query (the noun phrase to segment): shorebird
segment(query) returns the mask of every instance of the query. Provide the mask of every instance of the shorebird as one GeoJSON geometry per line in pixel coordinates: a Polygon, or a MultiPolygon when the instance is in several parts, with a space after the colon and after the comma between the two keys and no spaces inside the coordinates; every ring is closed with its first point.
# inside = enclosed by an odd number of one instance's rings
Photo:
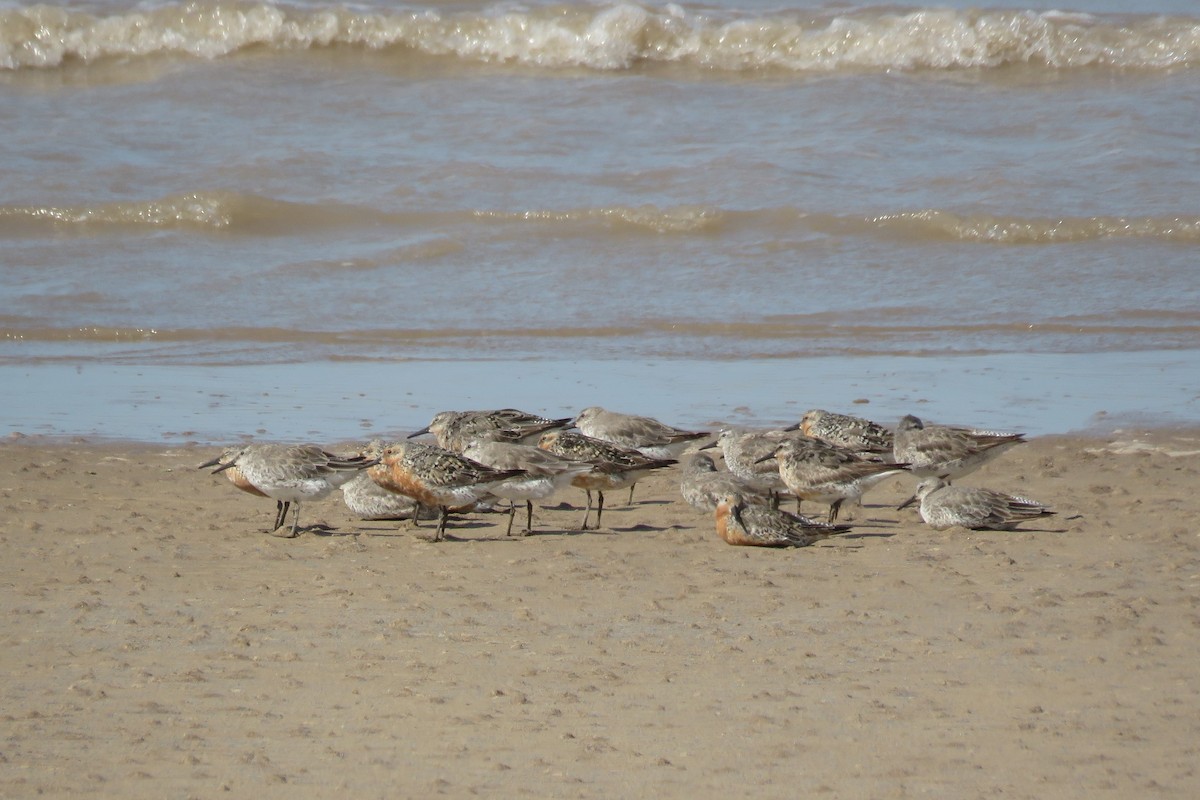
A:
{"type": "Polygon", "coordinates": [[[420,514],[425,518],[436,518],[436,509],[420,509],[419,504],[410,497],[392,492],[380,486],[364,472],[356,476],[341,487],[345,504],[352,513],[364,520],[398,520],[411,519],[420,514]]]}
{"type": "Polygon", "coordinates": [[[689,431],[671,426],[649,417],[610,411],[594,406],[583,409],[574,420],[574,425],[585,435],[626,448],[636,450],[648,458],[661,459],[675,458],[683,453],[691,444],[710,435],[707,431],[689,431]]]}
{"type": "MultiPolygon", "coordinates": [[[[711,435],[706,431],[690,431],[674,427],[650,417],[611,411],[593,405],[580,411],[574,420],[575,427],[585,435],[626,448],[636,450],[646,457],[656,459],[668,459],[677,458],[694,443],[711,435]]],[[[633,500],[634,484],[630,484],[629,503],[633,500]]]]}
{"type": "Polygon", "coordinates": [[[889,458],[893,457],[893,433],[886,428],[868,419],[819,409],[811,409],[803,415],[800,422],[795,427],[806,435],[853,451],[862,455],[883,455],[889,458]]]}
{"type": "Polygon", "coordinates": [[[535,441],[544,431],[568,427],[572,422],[571,418],[552,419],[510,408],[491,410],[461,411],[442,411],[435,415],[428,426],[409,435],[410,439],[428,433],[433,434],[439,445],[445,449],[461,453],[471,441],[503,441],[513,443],[529,443],[535,441]]]}
{"type": "MultiPolygon", "coordinates": [[[[232,460],[236,455],[238,448],[229,448],[222,452],[220,456],[205,462],[197,468],[201,469],[216,466],[227,459],[231,462],[223,471],[228,480],[237,488],[247,493],[262,497],[269,496],[252,484],[237,466],[232,464],[232,460]]],[[[277,530],[282,525],[290,503],[286,504],[281,500],[277,500],[277,512],[272,531],[277,530]]]]}
{"type": "Polygon", "coordinates": [[[911,464],[912,473],[920,477],[945,477],[951,480],[973,472],[985,463],[1013,446],[1025,441],[1023,433],[1002,433],[955,426],[927,425],[914,415],[905,415],[897,426],[894,443],[894,456],[897,461],[911,464]]]}
{"type": "Polygon", "coordinates": [[[334,455],[313,444],[295,445],[252,444],[226,449],[220,456],[204,463],[199,468],[216,467],[214,473],[227,472],[232,483],[244,491],[277,500],[277,514],[271,534],[283,526],[290,504],[295,506],[290,538],[298,535],[298,521],[301,501],[321,499],[374,463],[363,455],[345,456],[334,455]]]}
{"type": "Polygon", "coordinates": [[[714,511],[721,497],[739,495],[750,503],[767,504],[771,502],[771,494],[757,489],[728,471],[718,470],[714,461],[707,453],[694,453],[685,464],[680,478],[680,491],[685,501],[698,510],[709,513],[714,511]]]}
{"type": "Polygon", "coordinates": [[[860,503],[862,495],[873,486],[890,476],[908,470],[908,465],[866,460],[854,453],[816,439],[787,439],[779,445],[772,456],[767,456],[763,460],[775,459],[781,477],[789,491],[802,500],[830,503],[829,522],[836,520],[842,503],[847,500],[860,503]]]}
{"type": "Polygon", "coordinates": [[[719,500],[715,509],[715,519],[717,534],[727,543],[733,545],[771,547],[802,547],[849,530],[851,526],[844,524],[832,524],[819,522],[766,505],[746,502],[740,495],[733,494],[724,496],[719,500]]]}
{"type": "Polygon", "coordinates": [[[440,508],[439,523],[432,541],[441,541],[451,508],[470,505],[487,495],[491,487],[507,479],[522,475],[525,471],[518,469],[497,470],[444,448],[417,442],[395,442],[383,448],[375,465],[370,467],[367,474],[384,489],[411,497],[423,506],[440,508]]]}
{"type": "Polygon", "coordinates": [[[1001,433],[954,426],[926,425],[917,416],[905,415],[897,426],[894,439],[894,457],[896,461],[910,464],[912,473],[919,478],[938,477],[949,483],[980,468],[983,464],[1015,445],[1025,441],[1023,433],[1001,433]]]}
{"type": "Polygon", "coordinates": [[[598,493],[596,529],[599,529],[604,502],[604,491],[617,489],[632,485],[644,472],[669,466],[678,463],[673,459],[661,459],[649,458],[636,451],[571,431],[549,431],[541,437],[539,447],[569,459],[588,463],[592,466],[589,471],[573,478],[571,485],[584,489],[587,495],[587,506],[580,530],[588,530],[587,522],[591,511],[593,489],[598,493]]]}
{"type": "Polygon", "coordinates": [[[490,486],[489,492],[497,497],[509,500],[511,504],[506,536],[511,535],[517,501],[524,501],[527,511],[526,535],[532,532],[533,499],[540,500],[569,485],[574,478],[591,471],[593,465],[563,457],[537,447],[505,442],[471,441],[463,451],[463,455],[495,469],[519,469],[524,473],[490,486]]]}
{"type": "Polygon", "coordinates": [[[923,520],[934,529],[941,530],[956,526],[977,530],[1013,530],[1021,522],[1056,514],[1045,505],[1030,499],[984,488],[950,486],[940,478],[927,478],[920,483],[913,498],[905,502],[902,508],[918,500],[920,514],[923,520]]]}
{"type": "Polygon", "coordinates": [[[776,465],[770,458],[781,443],[789,438],[803,438],[803,433],[780,430],[744,430],[733,428],[721,429],[716,441],[701,448],[720,447],[727,470],[756,489],[776,495],[774,504],[778,505],[778,494],[788,491],[776,465]]]}

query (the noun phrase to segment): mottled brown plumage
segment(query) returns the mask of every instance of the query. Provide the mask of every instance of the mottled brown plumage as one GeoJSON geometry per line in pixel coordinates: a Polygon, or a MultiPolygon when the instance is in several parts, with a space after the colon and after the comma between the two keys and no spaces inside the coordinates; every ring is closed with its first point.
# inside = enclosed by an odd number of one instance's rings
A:
{"type": "Polygon", "coordinates": [[[719,500],[714,513],[717,534],[728,544],[743,546],[774,547],[803,547],[849,530],[851,526],[844,524],[833,524],[816,521],[763,504],[747,503],[740,495],[726,495],[719,500]]]}
{"type": "Polygon", "coordinates": [[[443,448],[417,442],[397,442],[382,448],[378,463],[367,472],[375,482],[387,490],[411,497],[423,506],[436,507],[441,511],[434,541],[439,541],[443,536],[450,508],[472,504],[488,493],[491,486],[512,477],[524,474],[520,469],[497,470],[443,448]]]}
{"type": "Polygon", "coordinates": [[[596,528],[600,526],[604,500],[604,491],[631,486],[644,472],[677,464],[674,459],[661,459],[649,458],[636,451],[571,431],[551,431],[544,434],[539,442],[540,447],[563,457],[592,464],[589,471],[575,477],[572,481],[573,486],[584,489],[587,495],[587,506],[580,530],[587,530],[592,503],[591,493],[596,490],[598,497],[596,528]]]}

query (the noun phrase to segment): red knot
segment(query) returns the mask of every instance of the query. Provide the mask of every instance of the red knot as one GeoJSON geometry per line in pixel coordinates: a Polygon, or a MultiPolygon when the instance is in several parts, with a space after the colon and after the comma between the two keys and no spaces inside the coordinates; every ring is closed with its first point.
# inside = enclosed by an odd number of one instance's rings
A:
{"type": "Polygon", "coordinates": [[[774,547],[803,547],[849,530],[851,526],[844,524],[833,524],[816,521],[763,504],[747,503],[740,495],[724,495],[718,502],[714,513],[717,533],[727,544],[745,546],[774,547]]]}
{"type": "Polygon", "coordinates": [[[428,426],[411,434],[410,439],[428,433],[433,434],[439,445],[446,449],[461,453],[471,441],[499,441],[527,444],[536,442],[543,432],[568,427],[572,422],[571,418],[552,419],[511,408],[468,411],[442,411],[435,415],[428,426]]]}
{"type": "Polygon", "coordinates": [[[860,503],[864,493],[887,477],[908,470],[907,465],[867,460],[850,451],[828,444],[816,439],[788,439],[778,446],[774,454],[780,475],[790,492],[802,500],[830,503],[829,522],[836,520],[842,503],[847,500],[860,503]]]}
{"type": "Polygon", "coordinates": [[[634,449],[649,458],[661,459],[676,458],[695,442],[710,436],[708,431],[688,431],[668,425],[649,417],[610,411],[595,406],[581,410],[574,421],[574,425],[585,435],[629,449],[634,449]]]}
{"type": "Polygon", "coordinates": [[[926,424],[914,415],[907,415],[900,420],[896,429],[894,441],[894,457],[896,461],[910,464],[912,473],[919,478],[938,477],[949,483],[980,468],[984,464],[1015,445],[1025,441],[1023,433],[1003,433],[964,427],[926,424]]]}
{"type": "Polygon", "coordinates": [[[747,502],[767,504],[773,500],[769,493],[760,491],[730,472],[718,469],[713,459],[707,453],[694,453],[681,469],[680,488],[681,494],[685,501],[698,510],[708,513],[714,512],[720,498],[732,495],[741,495],[747,502]]]}
{"type": "Polygon", "coordinates": [[[203,464],[198,468],[217,467],[213,473],[225,471],[236,487],[248,492],[277,500],[277,515],[271,533],[278,531],[284,524],[289,506],[294,504],[295,508],[290,537],[298,536],[298,521],[301,501],[321,499],[374,463],[363,455],[343,456],[332,454],[313,444],[293,445],[252,444],[227,449],[219,456],[203,464]]]}
{"type": "MultiPolygon", "coordinates": [[[[341,487],[344,502],[348,509],[359,518],[365,520],[402,520],[411,519],[418,511],[418,504],[412,498],[389,491],[380,486],[364,472],[356,476],[341,487]]],[[[437,519],[437,509],[431,508],[421,510],[422,518],[429,519],[437,519]]]]}
{"type": "Polygon", "coordinates": [[[779,445],[786,440],[796,438],[806,438],[804,434],[780,429],[766,430],[749,430],[734,428],[721,429],[714,444],[707,445],[701,449],[718,446],[721,450],[726,467],[733,474],[754,488],[772,494],[774,504],[778,506],[778,495],[788,490],[772,457],[779,445]]]}
{"type": "Polygon", "coordinates": [[[919,512],[923,520],[934,529],[941,530],[956,526],[977,530],[1012,530],[1022,522],[1056,514],[1048,506],[1030,499],[984,488],[951,486],[939,478],[927,478],[918,485],[915,495],[903,507],[920,500],[919,512]]]}
{"type": "Polygon", "coordinates": [[[368,469],[368,475],[383,488],[413,498],[422,506],[436,507],[440,510],[438,526],[432,541],[442,540],[449,512],[452,508],[471,505],[488,494],[491,487],[507,479],[524,474],[520,469],[497,470],[444,448],[417,442],[396,442],[384,447],[379,456],[379,462],[368,469]]]}
{"type": "Polygon", "coordinates": [[[587,472],[577,476],[571,481],[573,486],[584,489],[587,495],[587,506],[580,530],[587,530],[592,503],[591,493],[594,489],[598,495],[596,530],[600,527],[604,501],[604,491],[622,488],[632,484],[647,471],[666,467],[678,463],[673,459],[661,459],[649,458],[636,451],[571,431],[551,431],[543,434],[539,446],[555,454],[577,461],[589,463],[592,468],[587,472]]]}
{"type": "Polygon", "coordinates": [[[863,455],[877,455],[889,459],[893,458],[893,434],[885,427],[865,418],[827,411],[822,409],[811,409],[804,414],[796,427],[806,435],[847,449],[863,455]]]}
{"type": "Polygon", "coordinates": [[[525,502],[527,513],[526,535],[532,532],[533,500],[541,500],[570,485],[573,479],[592,470],[592,465],[563,457],[534,446],[491,441],[471,441],[465,449],[463,455],[495,469],[507,470],[516,469],[524,473],[490,486],[489,492],[497,497],[511,501],[507,536],[511,535],[517,502],[525,502]]]}
{"type": "MultiPolygon", "coordinates": [[[[646,457],[656,459],[668,459],[677,458],[691,446],[711,435],[706,431],[690,431],[674,427],[650,417],[611,411],[593,405],[580,411],[574,421],[575,427],[585,435],[629,449],[636,450],[646,457]]],[[[635,482],[630,485],[628,502],[632,504],[635,482]]]]}

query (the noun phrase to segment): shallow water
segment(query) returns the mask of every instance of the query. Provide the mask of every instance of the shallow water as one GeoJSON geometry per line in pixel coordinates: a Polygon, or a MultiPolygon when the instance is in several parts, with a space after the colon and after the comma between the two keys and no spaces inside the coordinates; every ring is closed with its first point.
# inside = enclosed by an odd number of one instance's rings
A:
{"type": "Polygon", "coordinates": [[[426,425],[436,412],[450,408],[486,408],[500,402],[553,417],[572,416],[588,404],[653,415],[692,429],[713,429],[722,424],[771,427],[794,423],[811,407],[840,408],[890,424],[908,412],[943,422],[973,424],[1037,435],[1080,431],[1109,432],[1134,426],[1192,426],[1200,416],[1199,358],[1194,350],[1077,355],[1019,354],[932,359],[924,357],[767,359],[720,362],[673,359],[658,361],[506,361],[289,364],[222,367],[91,365],[74,367],[43,364],[5,370],[16,379],[0,386],[0,402],[6,409],[3,433],[58,438],[75,435],[104,439],[215,444],[239,439],[349,441],[400,437],[426,425]],[[1154,383],[1123,379],[1129,374],[1156,375],[1154,383]]]}
{"type": "Polygon", "coordinates": [[[346,438],[360,425],[418,427],[434,409],[514,405],[566,412],[597,403],[696,424],[731,417],[778,419],[816,405],[874,413],[886,423],[922,401],[934,419],[1047,432],[1076,429],[1105,409],[1149,420],[1198,421],[1200,190],[1200,19],[1191,3],[1158,2],[1131,14],[1109,1],[983,9],[870,5],[395,4],[132,3],[106,2],[0,9],[0,256],[0,378],[7,387],[5,430],[141,437],[179,435],[346,438]],[[401,393],[399,412],[354,398],[401,393]],[[996,400],[1034,381],[1028,402],[996,400]]]}

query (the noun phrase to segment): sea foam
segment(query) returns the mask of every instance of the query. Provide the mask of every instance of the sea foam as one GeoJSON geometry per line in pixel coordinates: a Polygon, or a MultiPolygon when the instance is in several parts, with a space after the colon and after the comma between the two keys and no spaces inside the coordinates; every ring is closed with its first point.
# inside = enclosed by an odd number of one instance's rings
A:
{"type": "Polygon", "coordinates": [[[1200,18],[1156,15],[1094,15],[1022,10],[981,10],[866,8],[830,13],[777,11],[759,14],[700,11],[673,5],[569,5],[515,10],[505,5],[477,11],[452,12],[430,8],[386,11],[339,6],[295,8],[281,5],[206,1],[98,15],[63,6],[39,5],[0,11],[0,69],[49,68],[107,58],[176,55],[215,59],[254,47],[288,50],[341,46],[412,53],[549,69],[582,68],[611,71],[651,64],[684,64],[700,72],[764,70],[807,71],[995,68],[1018,63],[1054,69],[1092,67],[1160,69],[1192,65],[1200,58],[1200,18]]]}

